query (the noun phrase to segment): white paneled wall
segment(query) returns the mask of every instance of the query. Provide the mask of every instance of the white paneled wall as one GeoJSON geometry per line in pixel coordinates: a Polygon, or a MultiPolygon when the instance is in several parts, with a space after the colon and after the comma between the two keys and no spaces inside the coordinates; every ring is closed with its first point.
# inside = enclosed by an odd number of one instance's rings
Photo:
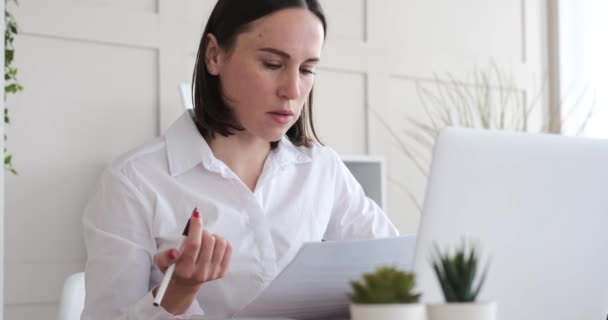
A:
{"type": "Polygon", "coordinates": [[[317,72],[316,86],[314,94],[315,100],[313,104],[315,114],[314,115],[320,137],[325,144],[332,146],[341,154],[365,154],[367,150],[367,109],[365,100],[366,90],[366,81],[364,73],[322,69],[317,72]]]}
{"type": "Polygon", "coordinates": [[[156,51],[151,49],[133,48],[97,42],[84,42],[55,38],[27,35],[21,35],[18,43],[19,55],[15,63],[20,66],[22,82],[27,91],[14,97],[11,117],[14,124],[9,127],[9,146],[20,174],[16,176],[7,176],[6,235],[8,240],[6,272],[7,276],[6,304],[18,304],[55,302],[62,279],[70,272],[82,270],[85,254],[81,234],[80,217],[86,201],[101,169],[122,150],[126,150],[155,136],[158,119],[154,106],[158,104],[156,96],[149,93],[156,91],[156,51]],[[117,75],[126,68],[134,72],[117,75]],[[38,54],[37,50],[44,50],[44,54],[38,54]]]}
{"type": "MultiPolygon", "coordinates": [[[[6,248],[5,319],[46,319],[55,317],[61,285],[67,275],[83,268],[86,255],[82,241],[80,219],[84,205],[102,168],[112,159],[129,149],[160,134],[183,110],[177,88],[179,83],[190,81],[200,34],[215,0],[87,0],[28,0],[14,10],[22,29],[17,41],[17,63],[25,89],[11,100],[13,124],[8,128],[8,144],[20,175],[7,177],[5,226],[6,248]]],[[[424,178],[416,174],[391,139],[377,113],[397,131],[402,129],[404,116],[416,114],[419,103],[413,89],[416,80],[432,81],[433,73],[450,72],[461,77],[491,59],[513,69],[524,94],[529,90],[534,75],[539,76],[544,69],[544,2],[532,0],[465,0],[456,2],[449,0],[322,0],[329,22],[329,34],[318,70],[315,104],[318,129],[324,142],[344,154],[371,154],[385,156],[389,178],[388,212],[401,231],[411,232],[417,229],[419,212],[398,185],[409,184],[420,197],[424,192],[424,178]]]]}
{"type": "Polygon", "coordinates": [[[8,147],[14,155],[14,163],[20,175],[6,177],[6,254],[5,319],[51,319],[56,317],[58,299],[63,281],[69,274],[83,269],[86,255],[81,233],[81,217],[84,206],[101,170],[117,155],[156,136],[159,128],[159,85],[160,25],[155,1],[24,1],[14,10],[22,31],[16,41],[17,56],[16,61],[25,90],[11,98],[11,124],[8,128],[8,147]]]}

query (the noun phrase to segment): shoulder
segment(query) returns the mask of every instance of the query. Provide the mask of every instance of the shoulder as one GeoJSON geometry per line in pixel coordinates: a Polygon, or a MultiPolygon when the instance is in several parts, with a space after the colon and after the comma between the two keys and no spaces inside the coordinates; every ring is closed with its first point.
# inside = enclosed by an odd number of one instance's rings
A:
{"type": "Polygon", "coordinates": [[[163,171],[168,172],[167,150],[165,137],[161,136],[154,139],[131,150],[119,156],[110,163],[106,168],[102,176],[104,178],[113,177],[124,178],[132,182],[138,181],[138,177],[144,176],[150,172],[154,172],[163,171]]]}

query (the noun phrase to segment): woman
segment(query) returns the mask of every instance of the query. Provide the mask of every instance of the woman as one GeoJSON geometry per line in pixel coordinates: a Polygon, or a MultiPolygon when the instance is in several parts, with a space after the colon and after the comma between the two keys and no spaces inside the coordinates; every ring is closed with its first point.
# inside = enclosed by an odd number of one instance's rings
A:
{"type": "Polygon", "coordinates": [[[317,0],[218,0],[201,39],[194,75],[194,114],[185,113],[159,138],[131,152],[114,162],[103,174],[97,191],[87,207],[84,218],[84,231],[88,254],[86,270],[86,302],[83,319],[116,319],[227,318],[251,301],[291,260],[303,242],[312,241],[397,236],[397,231],[378,206],[368,198],[335,152],[319,143],[312,124],[312,95],[315,67],[319,60],[326,31],[325,17],[317,0]],[[176,264],[175,271],[160,307],[154,307],[152,302],[163,273],[172,262],[176,264]],[[191,216],[190,231],[181,252],[177,246],[182,229],[191,216]]]}

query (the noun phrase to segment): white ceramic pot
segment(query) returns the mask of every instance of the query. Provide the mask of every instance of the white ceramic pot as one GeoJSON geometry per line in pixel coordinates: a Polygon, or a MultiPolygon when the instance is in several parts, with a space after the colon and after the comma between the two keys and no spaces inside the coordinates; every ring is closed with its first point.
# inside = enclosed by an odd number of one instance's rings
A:
{"type": "Polygon", "coordinates": [[[476,302],[474,303],[455,303],[433,304],[428,305],[427,308],[428,320],[497,320],[497,304],[494,302],[476,302]]]}
{"type": "Polygon", "coordinates": [[[426,309],[423,304],[415,303],[408,304],[350,304],[351,320],[426,320],[426,309]]]}

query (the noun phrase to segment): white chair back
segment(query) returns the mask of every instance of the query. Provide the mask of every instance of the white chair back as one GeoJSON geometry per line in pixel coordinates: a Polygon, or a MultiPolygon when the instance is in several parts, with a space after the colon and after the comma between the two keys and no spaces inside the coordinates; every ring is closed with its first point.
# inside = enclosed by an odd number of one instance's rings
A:
{"type": "Polygon", "coordinates": [[[62,292],[59,308],[58,320],[80,320],[84,306],[85,298],[85,283],[84,272],[79,272],[69,276],[65,281],[62,292]]]}

